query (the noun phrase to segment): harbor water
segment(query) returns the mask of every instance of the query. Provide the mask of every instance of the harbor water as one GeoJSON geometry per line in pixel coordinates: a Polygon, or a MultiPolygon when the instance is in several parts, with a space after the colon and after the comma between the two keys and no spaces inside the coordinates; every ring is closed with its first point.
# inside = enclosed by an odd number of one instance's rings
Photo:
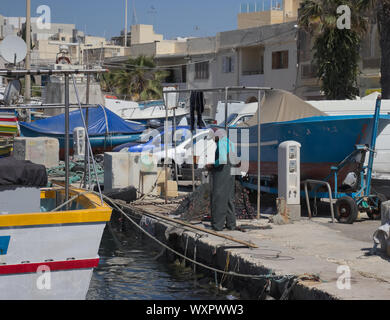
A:
{"type": "Polygon", "coordinates": [[[187,268],[155,258],[160,254],[136,237],[129,238],[125,237],[108,225],[105,229],[99,250],[100,262],[98,267],[94,270],[86,300],[210,300],[218,300],[235,299],[234,295],[216,290],[215,286],[210,279],[204,279],[194,276],[190,265],[187,268]]]}

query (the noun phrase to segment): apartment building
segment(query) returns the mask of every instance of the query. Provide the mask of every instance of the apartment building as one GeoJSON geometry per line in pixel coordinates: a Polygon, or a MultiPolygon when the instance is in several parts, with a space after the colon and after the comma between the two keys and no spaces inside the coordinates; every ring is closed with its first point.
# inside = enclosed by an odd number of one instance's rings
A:
{"type": "Polygon", "coordinates": [[[296,21],[298,16],[298,9],[302,0],[259,0],[261,1],[246,3],[241,3],[240,7],[240,11],[237,18],[238,22],[238,29],[245,29],[249,28],[282,23],[296,21]]]}
{"type": "MultiPolygon", "coordinates": [[[[157,66],[171,72],[163,85],[189,89],[197,89],[215,87],[238,86],[251,86],[274,87],[294,91],[296,86],[297,58],[296,36],[298,30],[294,22],[289,23],[268,25],[222,32],[213,37],[193,38],[178,38],[174,40],[152,39],[142,35],[144,30],[150,30],[152,26],[148,28],[141,28],[133,26],[131,31],[132,39],[145,39],[140,43],[132,40],[128,56],[105,59],[104,67],[117,68],[130,57],[134,58],[140,55],[153,56],[157,66]]],[[[223,97],[216,94],[206,94],[206,109],[209,114],[213,114],[212,106],[223,97]]],[[[229,99],[255,99],[249,93],[241,95],[231,94],[229,99]]]]}

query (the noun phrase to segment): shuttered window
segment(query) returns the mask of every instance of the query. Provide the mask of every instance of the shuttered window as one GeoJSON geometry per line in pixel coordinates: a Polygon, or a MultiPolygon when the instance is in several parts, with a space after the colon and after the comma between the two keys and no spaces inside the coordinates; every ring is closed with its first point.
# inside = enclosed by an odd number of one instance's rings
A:
{"type": "Polygon", "coordinates": [[[287,69],[288,67],[288,58],[289,58],[288,54],[288,50],[284,51],[277,51],[272,53],[272,69],[287,69]]]}
{"type": "Polygon", "coordinates": [[[195,66],[195,79],[208,79],[209,77],[209,62],[202,62],[200,63],[196,63],[195,66]]]}
{"type": "Polygon", "coordinates": [[[222,72],[225,73],[230,73],[234,72],[234,61],[233,57],[229,56],[224,56],[222,62],[222,72]]]}

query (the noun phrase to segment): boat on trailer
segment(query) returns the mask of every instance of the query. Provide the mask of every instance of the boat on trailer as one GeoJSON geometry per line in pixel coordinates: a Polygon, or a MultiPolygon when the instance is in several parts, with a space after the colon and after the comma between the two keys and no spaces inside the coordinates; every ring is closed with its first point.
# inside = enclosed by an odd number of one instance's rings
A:
{"type": "MultiPolygon", "coordinates": [[[[277,188],[278,160],[278,147],[281,142],[292,140],[301,143],[301,164],[300,169],[301,181],[309,179],[324,180],[330,175],[332,166],[336,166],[354,152],[356,145],[369,145],[374,122],[374,115],[351,115],[329,116],[316,108],[290,93],[282,90],[267,90],[261,104],[260,118],[261,126],[260,132],[261,140],[261,174],[269,187],[277,188]]],[[[249,130],[249,145],[238,141],[239,148],[249,148],[249,157],[241,158],[241,162],[247,165],[249,176],[257,178],[258,158],[258,113],[239,127],[229,129],[230,133],[235,129],[239,138],[242,130],[249,130]]],[[[351,161],[343,167],[339,175],[338,184],[341,185],[348,173],[358,171],[361,165],[361,160],[358,155],[355,161],[351,161]]],[[[390,115],[380,115],[377,134],[381,133],[390,122],[390,115]]]]}

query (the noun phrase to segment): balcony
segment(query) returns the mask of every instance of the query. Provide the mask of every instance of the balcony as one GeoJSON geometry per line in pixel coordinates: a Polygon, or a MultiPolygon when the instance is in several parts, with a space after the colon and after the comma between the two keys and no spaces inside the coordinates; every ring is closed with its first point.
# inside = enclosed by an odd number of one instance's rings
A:
{"type": "Polygon", "coordinates": [[[255,87],[264,86],[265,81],[264,78],[264,74],[260,74],[259,72],[251,74],[246,73],[242,75],[240,75],[239,84],[241,86],[251,87],[255,87]]]}

